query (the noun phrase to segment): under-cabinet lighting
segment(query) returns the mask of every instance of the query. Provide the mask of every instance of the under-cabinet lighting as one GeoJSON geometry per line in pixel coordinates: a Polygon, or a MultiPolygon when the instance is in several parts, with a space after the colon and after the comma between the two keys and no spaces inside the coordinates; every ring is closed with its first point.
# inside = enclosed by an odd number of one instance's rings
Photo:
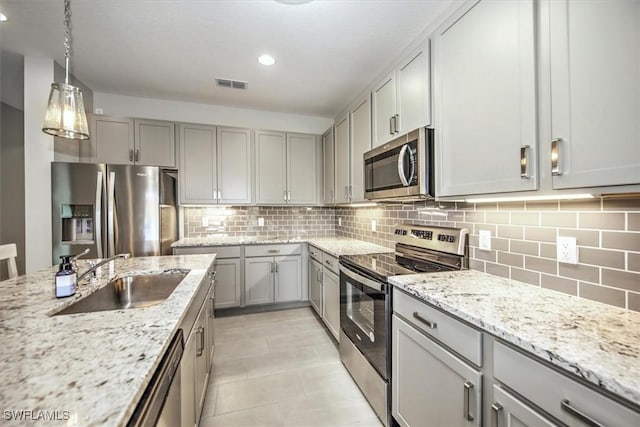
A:
{"type": "Polygon", "coordinates": [[[501,197],[479,198],[464,199],[465,202],[474,203],[506,202],[523,201],[543,201],[564,200],[568,200],[591,199],[596,197],[596,195],[585,193],[580,194],[553,195],[533,196],[523,196],[501,197]]]}
{"type": "Polygon", "coordinates": [[[356,208],[367,207],[373,207],[378,206],[378,204],[374,202],[362,202],[358,203],[351,203],[346,206],[356,208]]]}

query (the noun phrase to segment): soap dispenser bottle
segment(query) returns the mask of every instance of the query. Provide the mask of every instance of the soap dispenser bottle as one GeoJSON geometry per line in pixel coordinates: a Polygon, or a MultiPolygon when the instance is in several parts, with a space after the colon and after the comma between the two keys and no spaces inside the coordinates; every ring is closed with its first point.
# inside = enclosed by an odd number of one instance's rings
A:
{"type": "Polygon", "coordinates": [[[74,268],[69,255],[59,257],[61,258],[59,269],[55,276],[55,294],[56,298],[62,298],[71,296],[76,293],[77,285],[77,274],[74,268]]]}

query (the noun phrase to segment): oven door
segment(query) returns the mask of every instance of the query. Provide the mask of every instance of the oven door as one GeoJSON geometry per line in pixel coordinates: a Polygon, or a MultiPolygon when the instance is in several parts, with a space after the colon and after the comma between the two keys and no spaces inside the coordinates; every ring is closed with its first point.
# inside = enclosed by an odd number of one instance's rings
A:
{"type": "Polygon", "coordinates": [[[344,265],[340,265],[340,311],[341,329],[360,351],[383,379],[388,380],[387,365],[387,315],[388,301],[387,284],[372,279],[355,272],[344,265]]]}

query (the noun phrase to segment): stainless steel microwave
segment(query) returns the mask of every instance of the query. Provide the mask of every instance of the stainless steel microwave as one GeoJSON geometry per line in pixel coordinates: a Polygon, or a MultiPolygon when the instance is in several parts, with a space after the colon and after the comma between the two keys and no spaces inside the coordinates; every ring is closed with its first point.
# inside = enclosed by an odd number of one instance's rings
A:
{"type": "Polygon", "coordinates": [[[378,201],[389,200],[416,200],[434,198],[433,147],[434,143],[433,128],[418,128],[364,154],[364,166],[365,198],[378,201]]]}

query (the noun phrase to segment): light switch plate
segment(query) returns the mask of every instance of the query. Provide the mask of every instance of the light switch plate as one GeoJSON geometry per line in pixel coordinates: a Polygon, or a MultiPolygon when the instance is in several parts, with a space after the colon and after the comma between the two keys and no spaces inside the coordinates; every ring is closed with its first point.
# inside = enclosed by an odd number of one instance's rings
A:
{"type": "Polygon", "coordinates": [[[371,223],[371,231],[375,232],[377,231],[377,227],[376,220],[372,220],[371,223]]]}
{"type": "Polygon", "coordinates": [[[557,236],[557,258],[559,262],[571,264],[577,264],[577,241],[575,237],[565,237],[557,236]]]}
{"type": "Polygon", "coordinates": [[[202,217],[201,221],[201,225],[204,227],[208,227],[209,225],[209,218],[207,217],[202,217]]]}
{"type": "Polygon", "coordinates": [[[264,219],[263,217],[259,217],[258,220],[258,226],[263,227],[264,225],[264,219]]]}
{"type": "Polygon", "coordinates": [[[491,250],[491,231],[487,230],[479,230],[479,249],[484,250],[491,250]]]}

